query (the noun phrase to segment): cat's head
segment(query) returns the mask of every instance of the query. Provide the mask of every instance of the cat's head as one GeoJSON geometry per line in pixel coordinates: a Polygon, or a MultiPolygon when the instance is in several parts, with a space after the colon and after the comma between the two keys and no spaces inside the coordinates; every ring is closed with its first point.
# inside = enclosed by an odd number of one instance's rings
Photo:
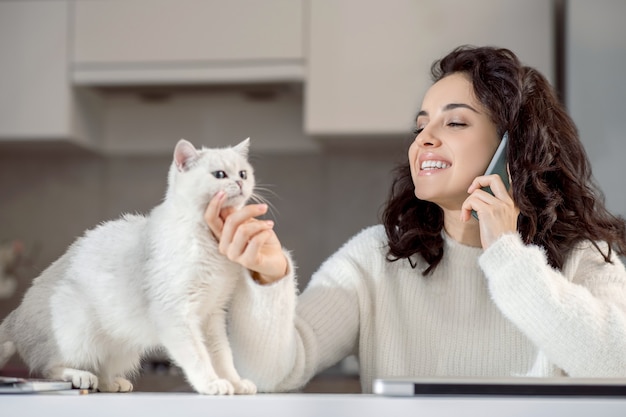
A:
{"type": "Polygon", "coordinates": [[[248,160],[249,146],[249,137],[235,146],[223,148],[205,148],[197,149],[189,141],[182,139],[176,145],[169,174],[167,198],[175,198],[189,201],[203,210],[216,193],[221,190],[226,192],[227,198],[223,206],[233,206],[239,208],[251,197],[255,184],[254,172],[248,160]]]}

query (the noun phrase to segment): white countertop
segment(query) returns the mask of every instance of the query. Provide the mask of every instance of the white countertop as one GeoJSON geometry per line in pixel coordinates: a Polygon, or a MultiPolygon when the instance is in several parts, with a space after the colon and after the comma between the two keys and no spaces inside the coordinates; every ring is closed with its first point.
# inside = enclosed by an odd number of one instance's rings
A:
{"type": "Polygon", "coordinates": [[[548,417],[587,417],[591,416],[614,417],[626,417],[626,398],[554,397],[422,397],[403,398],[358,394],[261,394],[249,396],[204,396],[192,393],[152,393],[139,392],[127,394],[111,394],[93,393],[84,395],[34,394],[0,394],[0,415],[5,416],[86,416],[90,417],[111,416],[181,417],[192,416],[212,417],[237,416],[305,417],[310,416],[385,417],[398,416],[459,417],[463,416],[488,417],[513,417],[517,416],[548,417]]]}

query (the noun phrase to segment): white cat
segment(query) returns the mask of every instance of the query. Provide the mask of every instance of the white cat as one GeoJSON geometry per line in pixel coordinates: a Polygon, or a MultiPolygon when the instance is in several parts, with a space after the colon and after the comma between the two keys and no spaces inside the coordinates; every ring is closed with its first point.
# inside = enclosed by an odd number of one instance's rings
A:
{"type": "Polygon", "coordinates": [[[254,183],[253,170],[247,159],[250,141],[246,139],[235,147],[196,150],[188,141],[180,140],[175,148],[165,199],[146,216],[130,215],[103,224],[87,232],[35,280],[18,307],[0,324],[0,367],[17,351],[32,370],[48,378],[71,381],[76,388],[96,388],[102,391],[131,391],[133,387],[128,378],[137,372],[142,356],[158,347],[163,348],[182,369],[193,388],[201,394],[252,394],[257,392],[254,383],[241,378],[235,369],[226,331],[225,310],[238,280],[243,278],[243,269],[218,252],[217,243],[205,223],[203,215],[209,201],[221,189],[228,195],[224,206],[241,207],[253,195],[254,183]]]}

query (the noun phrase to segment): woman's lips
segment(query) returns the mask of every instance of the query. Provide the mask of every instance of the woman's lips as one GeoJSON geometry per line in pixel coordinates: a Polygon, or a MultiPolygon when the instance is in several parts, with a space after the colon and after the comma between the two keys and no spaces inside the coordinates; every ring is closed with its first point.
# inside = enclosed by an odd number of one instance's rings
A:
{"type": "Polygon", "coordinates": [[[419,158],[419,175],[431,175],[442,171],[452,166],[450,162],[443,159],[434,155],[425,155],[419,158]]]}

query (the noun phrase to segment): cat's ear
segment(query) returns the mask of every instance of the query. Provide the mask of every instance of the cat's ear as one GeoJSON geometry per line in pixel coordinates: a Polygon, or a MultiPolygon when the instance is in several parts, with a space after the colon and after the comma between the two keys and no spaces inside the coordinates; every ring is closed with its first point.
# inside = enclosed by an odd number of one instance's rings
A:
{"type": "Polygon", "coordinates": [[[244,140],[232,148],[245,158],[247,159],[249,154],[250,141],[249,137],[244,140]]]}
{"type": "Polygon", "coordinates": [[[180,139],[177,144],[174,151],[174,161],[179,172],[186,171],[189,167],[189,163],[196,159],[199,155],[197,151],[192,143],[184,139],[180,139]]]}

